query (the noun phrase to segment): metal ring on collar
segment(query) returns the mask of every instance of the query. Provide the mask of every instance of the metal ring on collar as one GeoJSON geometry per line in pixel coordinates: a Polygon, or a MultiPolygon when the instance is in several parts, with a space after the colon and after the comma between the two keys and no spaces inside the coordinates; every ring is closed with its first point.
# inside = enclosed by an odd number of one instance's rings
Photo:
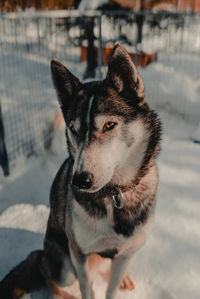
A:
{"type": "Polygon", "coordinates": [[[122,209],[124,205],[124,198],[122,193],[121,190],[116,187],[117,190],[120,198],[119,199],[119,200],[116,200],[116,195],[112,195],[112,199],[114,206],[118,209],[122,209]],[[119,201],[119,203],[117,202],[119,201]]]}

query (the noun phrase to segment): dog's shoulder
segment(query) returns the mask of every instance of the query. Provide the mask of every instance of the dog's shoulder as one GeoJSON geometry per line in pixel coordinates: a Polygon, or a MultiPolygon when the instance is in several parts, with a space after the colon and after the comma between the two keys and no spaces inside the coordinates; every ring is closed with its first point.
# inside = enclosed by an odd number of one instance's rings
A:
{"type": "Polygon", "coordinates": [[[51,190],[50,193],[50,205],[51,213],[52,213],[57,217],[58,214],[60,218],[61,211],[63,211],[63,221],[66,215],[64,214],[66,210],[67,203],[69,196],[68,197],[69,188],[69,184],[71,176],[71,171],[73,163],[72,159],[69,157],[64,161],[56,175],[56,176],[52,184],[51,190]]]}
{"type": "Polygon", "coordinates": [[[50,196],[50,201],[53,202],[53,201],[60,190],[66,191],[66,184],[64,184],[65,180],[67,180],[69,175],[70,169],[70,167],[72,163],[71,159],[69,156],[63,163],[59,169],[54,179],[51,187],[50,196]]]}

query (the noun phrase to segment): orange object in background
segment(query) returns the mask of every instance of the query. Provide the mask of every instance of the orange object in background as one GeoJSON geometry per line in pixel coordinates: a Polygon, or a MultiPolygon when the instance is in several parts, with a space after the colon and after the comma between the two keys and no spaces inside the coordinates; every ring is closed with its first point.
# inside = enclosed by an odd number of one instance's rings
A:
{"type": "Polygon", "coordinates": [[[139,53],[134,55],[134,60],[137,65],[143,68],[144,68],[151,63],[155,61],[157,61],[157,53],[147,54],[149,53],[140,52],[139,53]]]}
{"type": "MultiPolygon", "coordinates": [[[[143,68],[144,68],[151,63],[155,61],[157,61],[157,53],[155,53],[149,54],[141,51],[135,54],[133,53],[128,53],[136,64],[137,65],[143,68]]],[[[107,65],[109,55],[112,50],[112,48],[108,47],[103,47],[102,50],[102,59],[103,65],[107,65]]],[[[83,46],[81,48],[81,55],[80,60],[81,62],[86,61],[87,61],[87,47],[83,46]]],[[[98,59],[98,49],[99,48],[95,47],[95,56],[96,62],[98,59]]]]}

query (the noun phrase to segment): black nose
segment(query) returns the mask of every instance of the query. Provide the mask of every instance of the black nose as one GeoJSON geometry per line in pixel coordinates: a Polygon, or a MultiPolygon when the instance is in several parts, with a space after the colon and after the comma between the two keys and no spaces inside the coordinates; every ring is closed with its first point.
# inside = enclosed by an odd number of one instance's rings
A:
{"type": "Polygon", "coordinates": [[[81,173],[75,173],[73,177],[72,184],[80,189],[88,189],[92,186],[93,180],[93,175],[91,173],[87,172],[83,172],[81,173]]]}

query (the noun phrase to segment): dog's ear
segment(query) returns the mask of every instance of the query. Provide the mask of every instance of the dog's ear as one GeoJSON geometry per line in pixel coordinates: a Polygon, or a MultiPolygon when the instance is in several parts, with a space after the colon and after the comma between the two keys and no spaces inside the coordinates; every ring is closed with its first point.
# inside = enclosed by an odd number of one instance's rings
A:
{"type": "Polygon", "coordinates": [[[62,64],[56,60],[52,60],[51,63],[51,70],[52,78],[58,97],[61,108],[68,106],[70,99],[71,99],[76,95],[77,91],[81,88],[81,84],[80,80],[76,77],[62,64]]]}
{"type": "Polygon", "coordinates": [[[121,92],[131,90],[129,89],[134,90],[134,91],[139,99],[144,100],[144,87],[142,79],[139,74],[136,67],[133,62],[130,56],[124,47],[119,44],[117,44],[113,49],[110,55],[108,65],[108,71],[107,75],[106,80],[110,82],[118,92],[121,92]]]}

